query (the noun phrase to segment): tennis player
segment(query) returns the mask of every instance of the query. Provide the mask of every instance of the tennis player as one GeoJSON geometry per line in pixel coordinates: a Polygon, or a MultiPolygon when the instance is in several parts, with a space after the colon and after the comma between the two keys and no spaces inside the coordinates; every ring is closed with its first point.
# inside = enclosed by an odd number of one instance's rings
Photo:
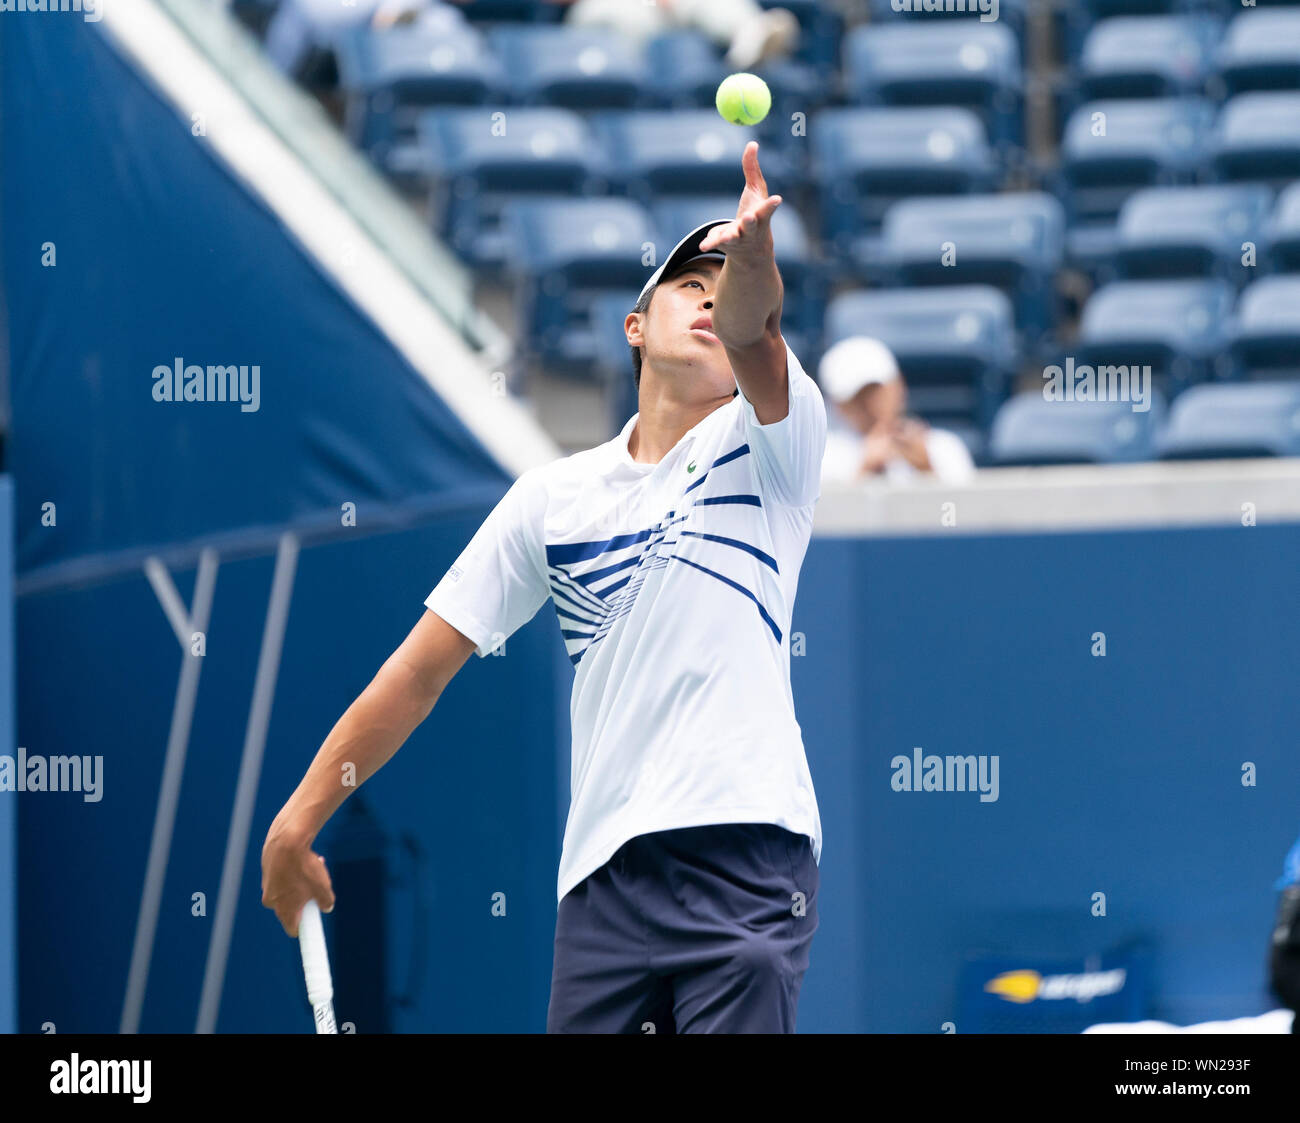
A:
{"type": "Polygon", "coordinates": [[[426,599],[426,614],[328,736],[304,779],[272,825],[263,852],[263,899],[292,936],[307,898],[333,905],[327,870],[310,843],[347,794],[337,780],[344,761],[354,762],[361,783],[396,752],[473,651],[484,657],[551,600],[573,665],[571,800],[558,876],[558,908],[548,1026],[550,1032],[792,1032],[817,917],[820,820],[790,685],[790,633],[797,583],[819,493],[827,420],[822,395],[781,336],[782,289],[769,221],[782,199],[768,193],[752,140],[742,155],[745,184],[735,218],[708,222],[686,235],[652,275],[624,325],[636,369],[639,410],[612,441],[523,473],[426,599]]]}

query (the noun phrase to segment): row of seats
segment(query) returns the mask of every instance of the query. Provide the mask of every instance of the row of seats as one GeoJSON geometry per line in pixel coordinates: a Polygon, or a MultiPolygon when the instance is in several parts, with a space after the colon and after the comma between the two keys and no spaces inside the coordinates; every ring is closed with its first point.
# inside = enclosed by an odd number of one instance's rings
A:
{"type": "Polygon", "coordinates": [[[985,463],[996,466],[1130,462],[1157,459],[1204,459],[1300,456],[1300,382],[1205,385],[1189,389],[1167,409],[1158,392],[1135,410],[1133,401],[1048,401],[1042,392],[1028,391],[1009,400],[995,417],[985,463]]]}
{"type": "MultiPolygon", "coordinates": [[[[589,119],[566,109],[516,109],[503,114],[477,108],[429,110],[419,118],[419,140],[406,164],[432,176],[436,227],[472,266],[498,266],[506,250],[494,228],[504,202],[527,194],[623,195],[646,202],[668,196],[724,192],[734,188],[739,155],[754,133],[722,123],[711,111],[598,114],[589,119]]],[[[1216,185],[1141,189],[1141,182],[1117,186],[1114,180],[1158,179],[1159,150],[1142,146],[1129,134],[1124,114],[1108,111],[1109,145],[1094,138],[1088,152],[1077,144],[1065,156],[1064,222],[1077,228],[1070,236],[1071,256],[1084,266],[1118,253],[1124,268],[1189,271],[1215,267],[1224,254],[1237,260],[1244,240],[1276,249],[1281,267],[1289,267],[1300,231],[1300,195],[1288,189],[1274,208],[1273,192],[1264,184],[1216,185]],[[1159,221],[1164,242],[1184,231],[1183,243],[1196,248],[1188,265],[1173,263],[1171,247],[1144,264],[1140,251],[1151,221],[1159,221]],[[1097,207],[1081,201],[1103,193],[1124,196],[1115,209],[1119,224],[1097,225],[1097,207]],[[1220,252],[1204,250],[1205,242],[1218,242],[1220,252]]],[[[987,194],[1000,179],[975,117],[960,109],[833,110],[818,115],[811,123],[812,170],[805,179],[782,151],[764,153],[764,171],[770,188],[788,198],[814,184],[821,225],[818,235],[832,255],[849,264],[864,265],[864,251],[892,205],[910,195],[987,194]]],[[[1294,159],[1269,166],[1300,177],[1300,129],[1296,127],[1294,159]]],[[[1235,133],[1228,142],[1239,159],[1243,142],[1235,133]]],[[[969,201],[954,200],[949,205],[959,215],[969,201]]],[[[1300,126],[1300,94],[1295,97],[1296,126],[1300,126]]]]}
{"type": "MultiPolygon", "coordinates": [[[[681,231],[734,211],[733,195],[661,196],[648,207],[628,198],[504,197],[492,226],[485,222],[484,208],[494,206],[488,191],[449,196],[450,242],[459,247],[479,241],[482,252],[502,260],[527,304],[523,335],[544,359],[582,367],[592,354],[582,330],[583,302],[571,315],[566,306],[570,288],[637,287],[645,272],[647,247],[669,247],[681,231]]],[[[983,284],[1001,290],[1018,340],[1026,350],[1051,348],[1063,312],[1055,280],[1065,255],[1064,213],[1055,198],[1039,192],[951,197],[908,197],[888,209],[879,235],[863,238],[854,246],[859,278],[882,288],[983,284]]],[[[1300,268],[1300,185],[1290,186],[1271,210],[1270,190],[1253,186],[1148,189],[1134,195],[1123,211],[1110,271],[1116,279],[1187,278],[1207,282],[1177,291],[1222,292],[1229,304],[1239,283],[1257,278],[1271,266],[1286,270],[1300,268]],[[1241,266],[1243,241],[1256,238],[1254,267],[1241,266]]],[[[792,329],[818,346],[826,295],[844,275],[821,260],[797,210],[783,205],[774,216],[774,240],[786,287],[785,319],[792,329]]]]}
{"type": "Polygon", "coordinates": [[[1210,15],[1116,17],[1096,25],[1085,40],[1072,78],[1078,96],[1088,99],[1184,95],[1216,90],[1228,95],[1255,90],[1300,88],[1300,10],[1243,10],[1227,25],[1210,15]]]}
{"type": "MultiPolygon", "coordinates": [[[[978,455],[987,431],[1027,362],[1036,371],[1050,366],[1147,368],[1153,389],[1167,400],[1210,382],[1300,382],[1300,277],[1262,277],[1236,297],[1232,287],[1221,281],[1118,282],[1098,288],[1084,307],[1078,337],[1067,346],[1057,346],[1036,369],[1020,344],[1007,294],[987,285],[846,291],[826,302],[822,323],[811,330],[783,316],[783,333],[807,369],[815,370],[820,354],[843,338],[865,335],[880,339],[892,350],[909,382],[911,408],[927,420],[957,430],[978,455]]],[[[623,333],[623,321],[636,300],[636,289],[608,290],[591,296],[586,304],[598,368],[608,381],[612,420],[635,411],[630,353],[623,333]]]]}

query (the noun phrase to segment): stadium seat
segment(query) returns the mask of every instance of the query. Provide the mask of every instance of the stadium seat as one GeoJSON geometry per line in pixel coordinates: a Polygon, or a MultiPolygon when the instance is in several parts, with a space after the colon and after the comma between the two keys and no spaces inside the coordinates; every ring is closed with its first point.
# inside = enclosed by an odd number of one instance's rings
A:
{"type": "Polygon", "coordinates": [[[596,341],[591,320],[590,300],[599,292],[613,288],[639,290],[651,272],[642,264],[643,246],[663,242],[648,211],[632,200],[621,198],[569,199],[516,200],[504,206],[503,215],[508,269],[515,279],[521,345],[539,358],[578,374],[590,374],[595,370],[596,341]]]}
{"type": "Polygon", "coordinates": [[[962,193],[991,190],[997,183],[996,165],[980,119],[970,110],[917,108],[865,109],[824,109],[813,121],[814,180],[820,187],[823,238],[840,257],[850,255],[854,241],[864,233],[876,231],[887,207],[907,195],[962,193]]]}
{"type": "Polygon", "coordinates": [[[1120,17],[1104,20],[1093,27],[1084,42],[1079,68],[1079,96],[1084,100],[1182,96],[1200,94],[1211,66],[1213,50],[1222,25],[1210,17],[1188,16],[1120,17]]]}
{"type": "Polygon", "coordinates": [[[1227,102],[1220,113],[1211,147],[1215,168],[1220,178],[1229,181],[1253,180],[1266,181],[1277,185],[1300,176],[1300,92],[1252,92],[1238,95],[1227,102]]]}
{"type": "Polygon", "coordinates": [[[477,22],[554,22],[561,18],[564,10],[561,5],[533,0],[449,0],[460,8],[468,19],[477,22]]]}
{"type": "Polygon", "coordinates": [[[1117,230],[1116,267],[1124,277],[1221,276],[1241,283],[1255,270],[1243,263],[1244,243],[1258,247],[1272,206],[1272,192],[1265,186],[1238,184],[1143,189],[1128,198],[1120,213],[1117,230]]]}
{"type": "Polygon", "coordinates": [[[1163,459],[1207,459],[1300,456],[1300,381],[1280,383],[1259,383],[1200,386],[1190,389],[1173,403],[1167,425],[1157,440],[1158,455],[1163,459]]]}
{"type": "Polygon", "coordinates": [[[824,0],[760,0],[760,5],[766,9],[783,8],[792,12],[800,23],[800,40],[792,61],[796,64],[804,64],[824,79],[830,77],[838,66],[840,45],[844,27],[844,17],[835,5],[824,0]]]}
{"type": "Polygon", "coordinates": [[[916,20],[923,23],[945,20],[981,22],[981,17],[989,17],[982,22],[997,22],[1009,28],[1023,46],[1027,22],[1028,0],[982,0],[967,0],[963,6],[953,2],[950,10],[939,4],[930,3],[928,7],[923,0],[869,0],[870,22],[877,26],[895,22],[916,20]]]}
{"type": "Polygon", "coordinates": [[[925,284],[990,284],[1008,293],[1015,309],[1017,326],[1027,343],[1038,345],[1053,326],[1059,309],[1053,280],[1064,256],[1064,217],[1059,201],[1042,192],[905,199],[886,212],[879,242],[861,249],[862,274],[890,286],[925,284]]]}
{"type": "Polygon", "coordinates": [[[502,116],[489,107],[433,109],[420,116],[419,129],[427,167],[436,172],[430,194],[435,228],[461,258],[473,266],[493,270],[501,268],[508,253],[501,222],[502,211],[511,201],[539,194],[579,196],[593,192],[600,181],[595,141],[584,118],[569,109],[515,107],[502,116]]]}
{"type": "Polygon", "coordinates": [[[1273,213],[1266,226],[1264,254],[1270,267],[1283,272],[1300,272],[1300,183],[1295,183],[1283,190],[1278,197],[1273,213]]]}
{"type": "Polygon", "coordinates": [[[1292,276],[1264,277],[1242,290],[1229,330],[1231,350],[1236,363],[1245,379],[1276,378],[1281,373],[1300,372],[1300,277],[1292,276]]]}
{"type": "Polygon", "coordinates": [[[1218,54],[1218,72],[1228,93],[1235,94],[1245,91],[1300,88],[1300,9],[1244,10],[1232,20],[1218,54]]]}
{"type": "Polygon", "coordinates": [[[414,22],[378,31],[366,25],[342,32],[335,41],[340,85],[346,99],[345,118],[348,137],[380,166],[396,176],[417,176],[430,170],[420,161],[420,149],[416,142],[416,119],[420,110],[433,105],[482,105],[498,96],[505,81],[499,65],[480,31],[466,24],[448,30],[444,17],[427,14],[414,22]]]}
{"type": "Polygon", "coordinates": [[[654,107],[665,109],[707,108],[714,106],[717,87],[727,73],[718,48],[702,32],[682,30],[654,37],[646,45],[647,64],[654,81],[645,94],[654,107]]]}
{"type": "Polygon", "coordinates": [[[1213,9],[1218,0],[1148,0],[1077,0],[1059,7],[1059,27],[1067,59],[1077,59],[1081,56],[1087,35],[1099,21],[1125,16],[1151,16],[1203,11],[1206,7],[1213,9]]]}
{"type": "Polygon", "coordinates": [[[880,26],[869,24],[856,27],[844,37],[844,83],[847,100],[858,105],[964,106],[979,113],[995,146],[1019,146],[1022,142],[1021,106],[1022,80],[1019,46],[1012,31],[998,23],[951,19],[929,22],[893,22],[880,26]]]}
{"type": "Polygon", "coordinates": [[[1225,355],[1228,328],[1235,290],[1223,280],[1168,280],[1164,281],[1122,281],[1103,286],[1094,293],[1083,308],[1077,340],[1067,349],[1076,362],[1092,366],[1150,366],[1155,384],[1171,397],[1192,383],[1231,375],[1231,364],[1225,355]]]}
{"type": "MultiPolygon", "coordinates": [[[[815,346],[820,337],[830,280],[827,269],[817,258],[805,224],[791,201],[784,199],[772,217],[772,227],[776,259],[784,287],[782,322],[788,337],[793,332],[815,346]]],[[[655,224],[669,247],[687,232],[707,221],[719,218],[734,218],[739,195],[731,194],[665,198],[651,205],[655,224]]]]}
{"type": "MultiPolygon", "coordinates": [[[[339,37],[353,30],[367,27],[383,0],[358,0],[344,6],[337,0],[280,0],[266,28],[265,49],[270,60],[285,75],[313,89],[333,89],[338,79],[335,49],[339,37]]],[[[449,29],[466,26],[466,21],[457,9],[445,5],[435,6],[431,0],[406,0],[412,10],[427,8],[449,29]]]]}
{"type": "MultiPolygon", "coordinates": [[[[745,182],[740,157],[755,131],[726,123],[715,110],[609,112],[592,115],[592,126],[606,153],[606,175],[614,186],[648,203],[665,195],[692,195],[733,192],[737,200],[745,182]]],[[[771,192],[786,197],[798,188],[793,169],[782,154],[764,148],[761,161],[764,177],[771,192]]]]}
{"type": "Polygon", "coordinates": [[[1207,100],[1193,98],[1100,100],[1084,104],[1070,115],[1061,146],[1061,190],[1073,225],[1079,221],[1095,222],[1114,219],[1127,196],[1140,187],[1192,182],[1204,161],[1207,138],[1213,126],[1214,108],[1207,100]]]}
{"type": "Polygon", "coordinates": [[[996,466],[1134,462],[1153,458],[1156,427],[1164,405],[1153,391],[1150,410],[1134,411],[1132,401],[1047,401],[1040,389],[1014,395],[997,413],[990,436],[989,461],[996,466]]]}
{"type": "Polygon", "coordinates": [[[961,427],[987,427],[1004,398],[1018,362],[1012,307],[1006,295],[994,287],[973,285],[923,289],[899,289],[845,292],[835,297],[826,311],[825,349],[846,338],[863,334],[881,340],[894,353],[908,382],[910,408],[933,423],[961,427]]]}
{"type": "Polygon", "coordinates": [[[642,104],[649,77],[645,48],[629,37],[612,30],[544,25],[520,25],[500,24],[488,30],[489,42],[501,61],[513,98],[518,104],[563,106],[577,109],[632,108],[642,104]]]}

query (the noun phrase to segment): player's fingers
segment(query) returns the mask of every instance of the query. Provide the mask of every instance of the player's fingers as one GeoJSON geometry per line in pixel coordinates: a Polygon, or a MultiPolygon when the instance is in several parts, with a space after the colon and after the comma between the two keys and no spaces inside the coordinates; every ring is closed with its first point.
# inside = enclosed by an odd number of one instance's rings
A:
{"type": "Polygon", "coordinates": [[[742,158],[742,165],[744,169],[746,180],[746,185],[765,196],[767,192],[766,184],[758,160],[758,142],[751,140],[746,146],[742,158]]]}

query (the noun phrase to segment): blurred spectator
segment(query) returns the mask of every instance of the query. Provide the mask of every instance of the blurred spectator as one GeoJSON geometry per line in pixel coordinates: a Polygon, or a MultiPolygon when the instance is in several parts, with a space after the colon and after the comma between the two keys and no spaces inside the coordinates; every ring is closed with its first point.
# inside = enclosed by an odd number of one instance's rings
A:
{"type": "Polygon", "coordinates": [[[924,421],[905,415],[906,385],[892,352],[878,340],[858,335],[835,343],[822,358],[818,373],[823,392],[835,404],[838,417],[828,431],[823,470],[823,480],[849,481],[881,475],[894,482],[915,478],[919,473],[930,473],[944,482],[962,483],[974,476],[974,463],[963,441],[954,433],[928,426],[924,421]]]}
{"type": "Polygon", "coordinates": [[[676,29],[687,28],[699,30],[727,50],[726,65],[736,71],[743,71],[788,55],[798,43],[799,27],[796,17],[786,9],[763,10],[756,0],[548,0],[570,6],[565,18],[571,26],[607,27],[641,40],[676,29]]]}

